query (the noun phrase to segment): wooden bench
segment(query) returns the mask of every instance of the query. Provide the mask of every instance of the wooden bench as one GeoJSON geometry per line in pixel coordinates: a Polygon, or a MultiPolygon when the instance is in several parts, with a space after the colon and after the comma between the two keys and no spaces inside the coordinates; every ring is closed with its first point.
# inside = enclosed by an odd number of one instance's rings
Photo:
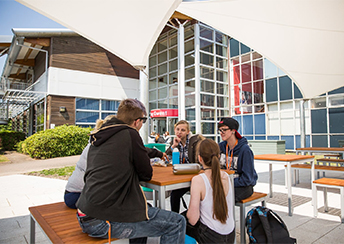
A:
{"type": "MultiPolygon", "coordinates": [[[[299,182],[299,176],[297,172],[296,174],[296,170],[303,169],[311,169],[311,165],[309,164],[294,164],[290,166],[292,167],[290,168],[294,169],[293,185],[298,184],[299,182]]],[[[333,172],[335,171],[340,172],[344,172],[344,167],[332,166],[319,165],[315,165],[315,171],[326,171],[333,172]]],[[[286,168],[285,170],[287,170],[286,168]]]]}
{"type": "Polygon", "coordinates": [[[256,203],[259,202],[261,202],[262,206],[265,206],[265,200],[267,196],[267,194],[258,192],[254,192],[249,198],[244,199],[239,202],[236,202],[235,205],[236,206],[240,207],[240,220],[239,218],[240,224],[240,242],[246,244],[246,233],[245,229],[246,215],[245,209],[246,207],[256,203]]]}
{"type": "MultiPolygon", "coordinates": [[[[105,239],[89,237],[88,234],[83,233],[80,226],[76,216],[76,210],[68,208],[62,201],[58,203],[48,204],[39,206],[29,207],[30,215],[30,244],[35,243],[35,224],[37,223],[52,243],[107,243],[108,239],[105,239]]],[[[113,238],[112,241],[118,240],[113,238]]]]}
{"type": "Polygon", "coordinates": [[[317,200],[317,191],[318,187],[323,187],[324,197],[324,208],[325,212],[328,212],[327,190],[327,188],[333,188],[338,189],[340,190],[341,208],[341,223],[344,223],[344,180],[340,179],[326,178],[323,178],[313,181],[314,188],[312,193],[313,197],[313,201],[314,217],[317,217],[318,213],[317,200]]]}

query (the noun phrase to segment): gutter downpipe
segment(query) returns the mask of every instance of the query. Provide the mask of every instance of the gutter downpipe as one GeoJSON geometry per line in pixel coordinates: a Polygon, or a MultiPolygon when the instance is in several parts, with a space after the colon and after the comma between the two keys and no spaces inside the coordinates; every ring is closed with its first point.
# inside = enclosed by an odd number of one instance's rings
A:
{"type": "MultiPolygon", "coordinates": [[[[146,109],[147,115],[147,121],[149,121],[149,102],[148,83],[148,75],[147,70],[148,72],[148,67],[139,67],[139,83],[140,81],[139,88],[139,99],[144,105],[146,109]]],[[[149,123],[144,123],[141,130],[139,132],[145,144],[148,142],[148,127],[149,123]]]]}
{"type": "Polygon", "coordinates": [[[300,147],[302,148],[306,147],[306,137],[305,120],[305,114],[304,105],[305,101],[303,98],[300,102],[299,106],[300,106],[300,138],[300,147]]]}
{"type": "Polygon", "coordinates": [[[35,50],[45,52],[46,56],[45,61],[45,67],[46,85],[46,93],[44,97],[44,130],[48,129],[47,128],[46,124],[47,120],[47,107],[46,102],[47,104],[47,99],[48,83],[48,54],[49,52],[47,50],[41,49],[36,48],[28,46],[21,44],[20,44],[16,42],[16,45],[24,47],[35,50]]]}

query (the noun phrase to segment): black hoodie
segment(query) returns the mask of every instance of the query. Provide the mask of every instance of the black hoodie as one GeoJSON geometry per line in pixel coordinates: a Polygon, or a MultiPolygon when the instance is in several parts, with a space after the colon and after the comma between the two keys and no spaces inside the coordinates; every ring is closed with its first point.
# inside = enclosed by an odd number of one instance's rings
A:
{"type": "Polygon", "coordinates": [[[137,130],[125,124],[116,118],[113,118],[102,126],[98,131],[91,135],[91,145],[87,159],[87,169],[85,173],[85,185],[76,206],[88,216],[104,220],[119,222],[135,222],[148,220],[146,199],[138,181],[149,181],[152,176],[152,169],[147,151],[137,130]]]}

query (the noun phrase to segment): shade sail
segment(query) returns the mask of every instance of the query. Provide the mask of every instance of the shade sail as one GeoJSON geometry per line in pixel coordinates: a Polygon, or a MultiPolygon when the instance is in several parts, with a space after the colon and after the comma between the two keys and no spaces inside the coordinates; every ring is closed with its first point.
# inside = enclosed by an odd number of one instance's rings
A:
{"type": "Polygon", "coordinates": [[[19,2],[52,19],[94,42],[125,60],[134,66],[143,66],[147,64],[149,54],[159,34],[176,8],[180,12],[205,23],[240,41],[263,55],[280,68],[294,80],[305,98],[311,98],[344,85],[344,67],[343,63],[344,51],[344,0],[280,0],[276,1],[266,0],[240,0],[186,1],[181,3],[181,0],[58,0],[51,1],[35,0],[16,0],[19,2]]]}
{"type": "Polygon", "coordinates": [[[344,1],[338,0],[327,1],[323,0],[314,1],[306,0],[280,0],[276,1],[266,0],[221,0],[217,1],[182,2],[176,10],[205,23],[240,41],[263,55],[290,76],[298,85],[305,98],[311,98],[344,85],[344,67],[343,63],[344,51],[344,1]]]}
{"type": "Polygon", "coordinates": [[[150,51],[154,45],[157,38],[181,0],[56,0],[52,1],[38,0],[16,0],[20,3],[38,12],[81,35],[118,56],[129,63],[136,67],[145,66],[147,62],[150,51]]]}

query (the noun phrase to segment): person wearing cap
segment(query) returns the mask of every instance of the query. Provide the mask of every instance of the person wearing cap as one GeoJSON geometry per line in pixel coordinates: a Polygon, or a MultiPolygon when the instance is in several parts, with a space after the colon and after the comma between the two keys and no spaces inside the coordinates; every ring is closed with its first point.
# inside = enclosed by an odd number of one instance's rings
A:
{"type": "Polygon", "coordinates": [[[219,122],[218,126],[218,130],[220,134],[223,141],[219,143],[220,151],[220,162],[222,168],[230,169],[235,171],[234,177],[235,197],[236,202],[249,197],[253,194],[253,188],[257,181],[258,177],[254,167],[254,156],[252,151],[249,146],[246,138],[241,136],[238,131],[239,127],[239,123],[235,119],[228,117],[230,118],[224,118],[219,122]]]}

